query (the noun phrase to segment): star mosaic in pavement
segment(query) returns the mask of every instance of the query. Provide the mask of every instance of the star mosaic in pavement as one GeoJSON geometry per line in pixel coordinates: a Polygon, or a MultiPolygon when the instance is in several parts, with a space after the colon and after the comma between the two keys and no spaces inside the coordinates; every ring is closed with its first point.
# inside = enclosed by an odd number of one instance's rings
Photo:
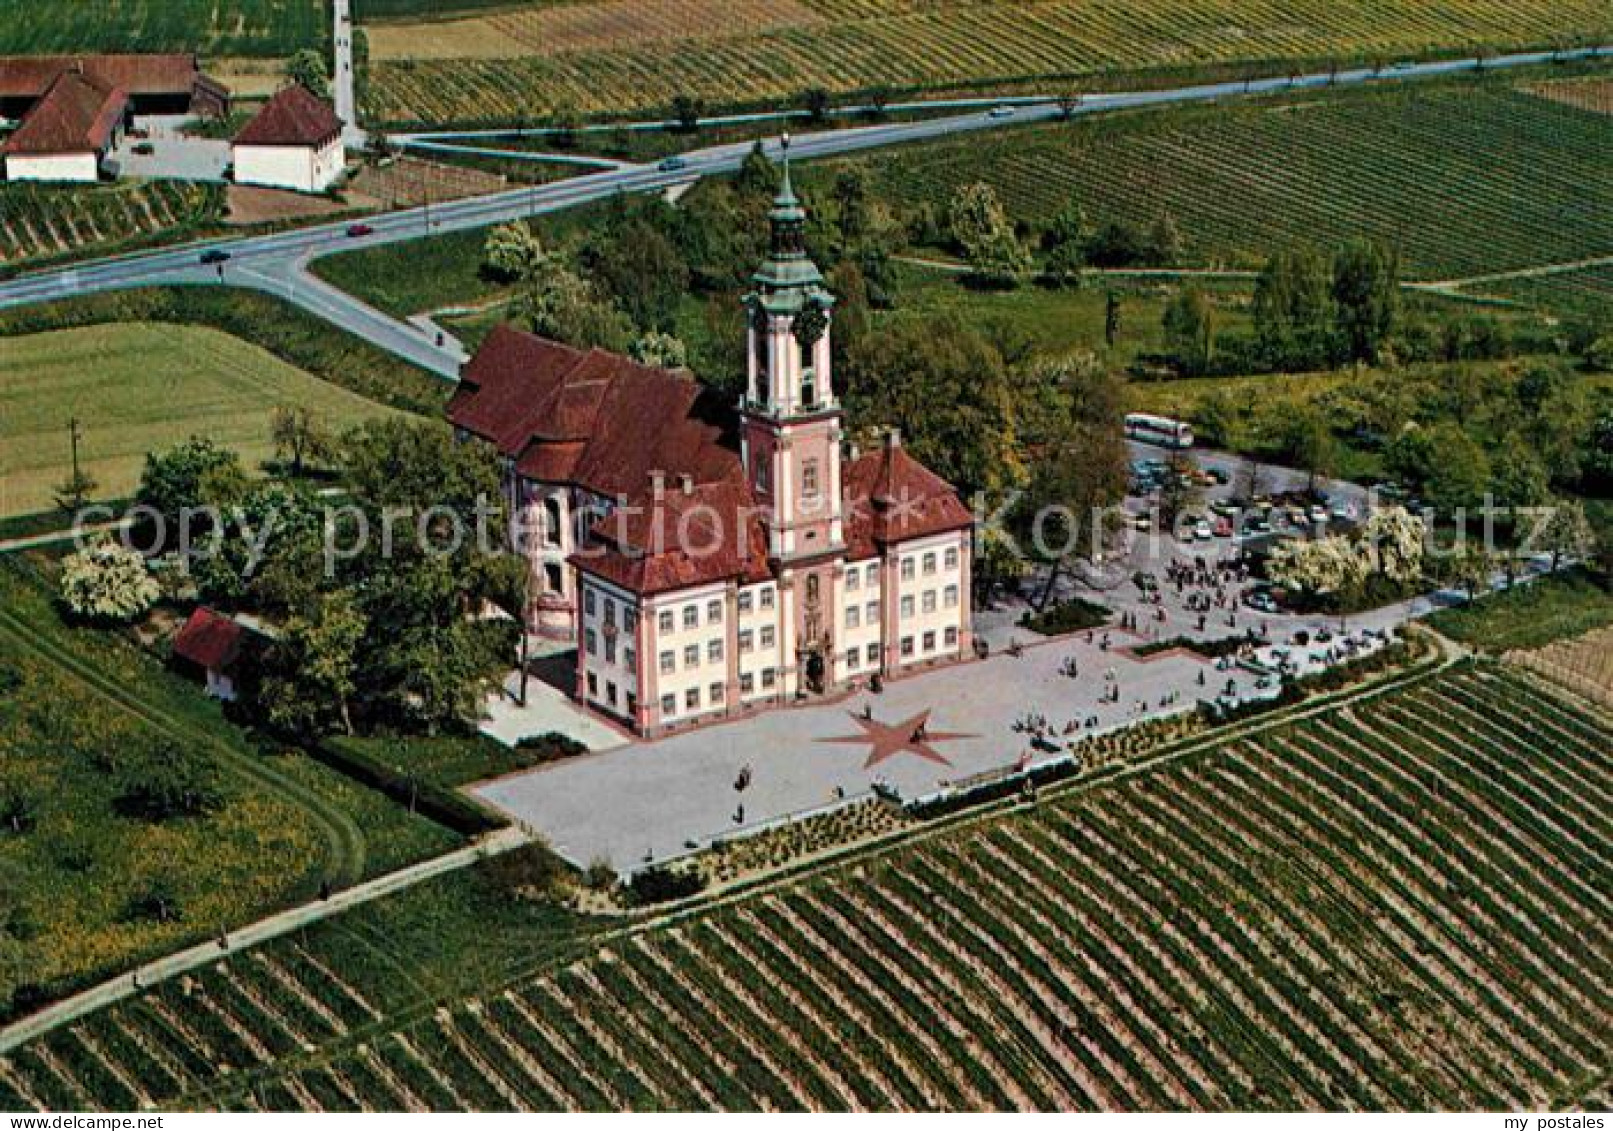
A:
{"type": "Polygon", "coordinates": [[[830,744],[863,745],[871,747],[864,769],[870,769],[901,753],[908,752],[932,762],[950,767],[951,763],[934,747],[936,743],[978,736],[960,732],[935,732],[927,729],[931,711],[927,710],[905,720],[889,724],[855,713],[849,716],[864,730],[862,735],[822,739],[818,741],[830,744]]]}

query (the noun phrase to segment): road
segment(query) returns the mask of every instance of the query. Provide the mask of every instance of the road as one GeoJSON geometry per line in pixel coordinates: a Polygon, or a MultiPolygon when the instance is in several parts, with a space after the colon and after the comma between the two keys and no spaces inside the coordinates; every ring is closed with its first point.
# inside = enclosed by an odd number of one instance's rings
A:
{"type": "MultiPolygon", "coordinates": [[[[339,222],[263,236],[219,240],[98,261],[23,276],[0,285],[0,309],[122,289],[168,285],[234,285],[274,294],[445,379],[457,379],[461,352],[416,327],[378,311],[315,278],[306,268],[312,259],[356,247],[339,222]],[[198,254],[204,246],[228,251],[231,261],[216,268],[199,265],[198,254]]],[[[751,142],[736,142],[688,152],[680,169],[637,166],[614,168],[556,183],[376,215],[366,221],[374,230],[363,246],[398,243],[576,207],[624,193],[653,193],[703,177],[736,171],[751,148],[751,142]]],[[[1074,117],[1140,107],[1195,103],[1291,90],[1429,78],[1476,69],[1481,61],[1471,58],[1419,64],[1397,64],[1378,73],[1366,68],[1301,76],[1089,95],[1073,111],[1074,117]]],[[[797,136],[791,153],[804,160],[1053,120],[1064,113],[1056,104],[1019,106],[1006,118],[978,111],[917,121],[879,124],[797,136]]],[[[1613,48],[1596,47],[1566,53],[1530,52],[1483,60],[1486,71],[1544,64],[1557,59],[1591,58],[1613,53],[1613,48]]],[[[349,0],[332,0],[336,5],[339,78],[339,99],[351,100],[349,0]]],[[[778,142],[769,141],[766,152],[778,156],[778,142]]]]}

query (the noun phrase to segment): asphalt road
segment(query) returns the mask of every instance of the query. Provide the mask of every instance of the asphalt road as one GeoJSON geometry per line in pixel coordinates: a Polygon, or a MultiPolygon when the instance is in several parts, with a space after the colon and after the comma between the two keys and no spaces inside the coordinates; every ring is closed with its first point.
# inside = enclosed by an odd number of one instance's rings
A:
{"type": "MultiPolygon", "coordinates": [[[[255,237],[227,239],[97,261],[30,275],[0,284],[0,310],[105,291],[160,285],[234,285],[274,294],[421,367],[454,380],[463,356],[451,343],[439,348],[434,337],[315,279],[307,270],[309,260],[360,245],[347,235],[344,222],[255,237]],[[200,265],[198,255],[205,247],[226,250],[232,258],[222,268],[200,265]]],[[[377,215],[365,220],[375,231],[362,239],[363,246],[397,243],[575,207],[623,193],[651,193],[694,179],[736,170],[752,146],[747,141],[687,152],[681,169],[635,166],[607,170],[560,182],[377,215]]],[[[1480,63],[1472,58],[1430,63],[1394,65],[1376,73],[1369,69],[1143,91],[1088,95],[1074,112],[1078,116],[1128,108],[1191,103],[1290,90],[1428,78],[1474,69],[1480,63]]],[[[1055,119],[1063,112],[1054,103],[1016,107],[1003,118],[979,111],[913,122],[889,123],[797,136],[790,152],[804,160],[1055,119]]],[[[1481,65],[1489,70],[1608,55],[1613,49],[1598,47],[1563,53],[1535,52],[1490,58],[1481,65]]],[[[776,158],[780,149],[774,140],[765,147],[776,158]]],[[[334,0],[340,13],[348,0],[334,0]]]]}

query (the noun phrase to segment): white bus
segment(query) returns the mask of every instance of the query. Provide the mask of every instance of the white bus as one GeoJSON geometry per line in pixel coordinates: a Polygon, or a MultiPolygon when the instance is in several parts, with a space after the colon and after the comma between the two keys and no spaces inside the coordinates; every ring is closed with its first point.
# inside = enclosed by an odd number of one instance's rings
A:
{"type": "Polygon", "coordinates": [[[1175,449],[1189,449],[1196,443],[1191,425],[1168,418],[1134,412],[1125,417],[1125,432],[1129,439],[1153,445],[1175,449]]]}

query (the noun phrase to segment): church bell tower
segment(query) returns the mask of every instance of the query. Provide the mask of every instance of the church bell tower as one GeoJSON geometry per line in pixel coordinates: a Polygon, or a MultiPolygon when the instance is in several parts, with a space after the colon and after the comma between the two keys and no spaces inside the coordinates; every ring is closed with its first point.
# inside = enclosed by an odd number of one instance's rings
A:
{"type": "Polygon", "coordinates": [[[770,557],[784,563],[843,554],[844,538],[841,499],[841,410],[834,390],[830,345],[834,300],[805,247],[806,213],[792,186],[787,136],[783,139],[782,182],[770,212],[770,253],[752,279],[755,288],[745,299],[748,329],[747,387],[742,407],[742,454],[754,496],[771,511],[768,526],[770,557]]]}

